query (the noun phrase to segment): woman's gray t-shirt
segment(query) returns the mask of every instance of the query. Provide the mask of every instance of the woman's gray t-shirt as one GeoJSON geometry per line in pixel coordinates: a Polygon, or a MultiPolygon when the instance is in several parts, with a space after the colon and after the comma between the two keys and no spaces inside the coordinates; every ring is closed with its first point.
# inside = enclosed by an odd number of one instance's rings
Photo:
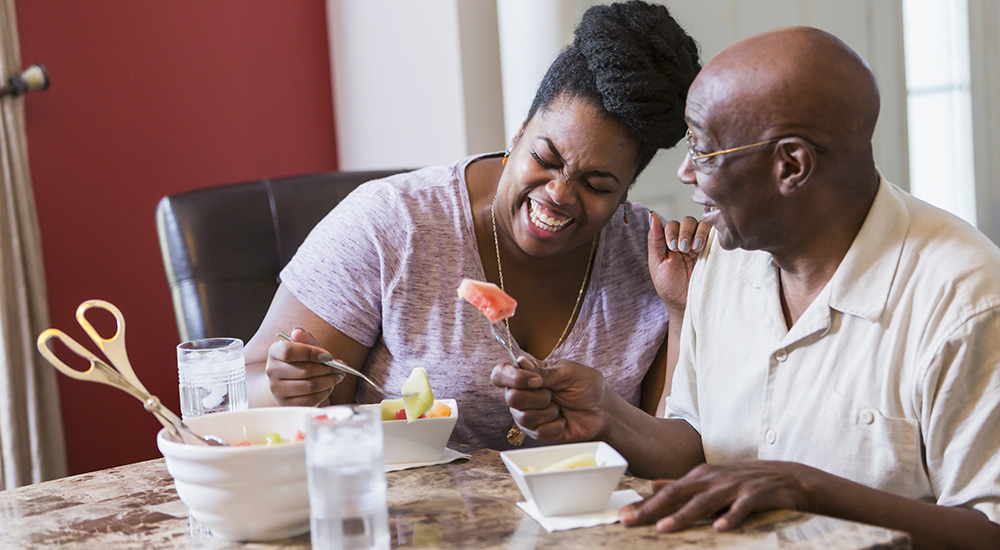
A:
{"type": "MultiPolygon", "coordinates": [[[[372,349],[362,370],[386,388],[399,388],[415,367],[425,367],[437,398],[454,398],[458,401],[459,419],[451,440],[494,449],[510,449],[505,437],[512,422],[502,391],[488,381],[493,366],[510,361],[502,347],[491,337],[489,324],[480,312],[456,296],[456,290],[462,278],[486,280],[475,236],[464,170],[475,156],[450,165],[431,167],[362,184],[316,226],[281,274],[282,283],[301,303],[349,337],[372,349]]],[[[667,313],[650,280],[646,258],[647,208],[631,203],[628,225],[617,215],[602,232],[590,280],[577,320],[563,342],[548,359],[566,358],[601,370],[612,389],[635,406],[639,403],[641,383],[667,331],[667,313]]],[[[356,402],[377,403],[383,397],[365,384],[357,384],[356,402]]]]}

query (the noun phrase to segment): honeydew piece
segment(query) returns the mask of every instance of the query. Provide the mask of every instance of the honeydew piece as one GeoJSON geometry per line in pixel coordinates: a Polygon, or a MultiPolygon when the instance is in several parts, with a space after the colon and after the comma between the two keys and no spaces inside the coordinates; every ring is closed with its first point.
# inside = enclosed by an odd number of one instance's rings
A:
{"type": "Polygon", "coordinates": [[[547,472],[565,470],[588,467],[593,467],[597,466],[594,454],[589,452],[583,452],[569,457],[553,464],[543,469],[542,472],[547,472]]]}
{"type": "Polygon", "coordinates": [[[407,418],[407,423],[412,422],[430,410],[434,403],[434,398],[425,368],[417,367],[412,370],[410,375],[401,387],[402,399],[407,418]]]}
{"type": "Polygon", "coordinates": [[[457,290],[458,296],[470,303],[482,312],[492,324],[514,315],[517,303],[514,299],[501,289],[492,283],[463,278],[457,290]]]}
{"type": "Polygon", "coordinates": [[[395,420],[398,411],[404,408],[403,399],[398,398],[396,399],[385,399],[381,401],[381,416],[383,421],[395,420]]]}

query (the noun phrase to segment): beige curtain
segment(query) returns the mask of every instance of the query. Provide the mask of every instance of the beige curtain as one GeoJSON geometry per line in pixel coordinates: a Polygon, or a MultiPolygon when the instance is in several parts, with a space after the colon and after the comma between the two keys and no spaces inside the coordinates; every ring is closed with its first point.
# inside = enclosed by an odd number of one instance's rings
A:
{"type": "MultiPolygon", "coordinates": [[[[40,237],[28,165],[23,98],[0,97],[0,336],[0,478],[0,490],[42,481],[66,475],[66,459],[55,372],[36,351],[35,338],[48,324],[47,305],[40,237]]],[[[0,82],[6,83],[9,77],[21,71],[14,0],[0,0],[0,82]]]]}

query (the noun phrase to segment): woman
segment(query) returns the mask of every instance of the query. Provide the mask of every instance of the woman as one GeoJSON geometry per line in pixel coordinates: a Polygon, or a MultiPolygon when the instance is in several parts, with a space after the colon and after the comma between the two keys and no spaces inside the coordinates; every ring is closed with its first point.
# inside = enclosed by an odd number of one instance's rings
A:
{"type": "Polygon", "coordinates": [[[383,396],[351,377],[344,381],[318,362],[335,355],[391,389],[399,387],[414,367],[426,367],[437,397],[457,399],[461,414],[452,440],[483,447],[504,448],[511,420],[502,396],[489,382],[489,368],[507,359],[504,350],[492,339],[486,318],[454,294],[462,277],[494,282],[519,301],[516,314],[503,329],[516,352],[538,359],[567,358],[602,369],[612,386],[629,401],[653,411],[665,387],[668,316],[671,337],[679,332],[688,272],[674,261],[675,295],[664,303],[654,290],[645,261],[649,210],[627,202],[628,189],[659,148],[673,146],[685,133],[683,113],[687,88],[700,68],[695,43],[661,6],[631,2],[588,9],[576,31],[574,43],[557,58],[544,78],[523,125],[504,155],[486,155],[368,183],[356,190],[315,228],[282,274],[282,284],[259,331],[246,348],[251,405],[312,405],[346,402],[378,402],[383,396]],[[293,344],[274,340],[275,332],[292,330],[293,344]]]}

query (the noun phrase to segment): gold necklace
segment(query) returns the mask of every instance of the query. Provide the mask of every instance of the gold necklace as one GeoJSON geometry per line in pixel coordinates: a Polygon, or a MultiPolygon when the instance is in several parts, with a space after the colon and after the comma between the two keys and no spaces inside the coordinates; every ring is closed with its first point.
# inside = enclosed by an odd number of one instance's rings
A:
{"type": "MultiPolygon", "coordinates": [[[[549,355],[562,344],[569,331],[580,304],[588,283],[595,254],[598,239],[596,235],[593,239],[586,271],[570,316],[558,340],[549,355]]],[[[497,264],[501,290],[505,292],[504,281],[500,256],[495,214],[495,205],[498,197],[495,194],[490,210],[497,264]]],[[[507,331],[508,346],[512,346],[511,342],[512,338],[509,324],[509,320],[505,318],[504,321],[507,331]]]]}

